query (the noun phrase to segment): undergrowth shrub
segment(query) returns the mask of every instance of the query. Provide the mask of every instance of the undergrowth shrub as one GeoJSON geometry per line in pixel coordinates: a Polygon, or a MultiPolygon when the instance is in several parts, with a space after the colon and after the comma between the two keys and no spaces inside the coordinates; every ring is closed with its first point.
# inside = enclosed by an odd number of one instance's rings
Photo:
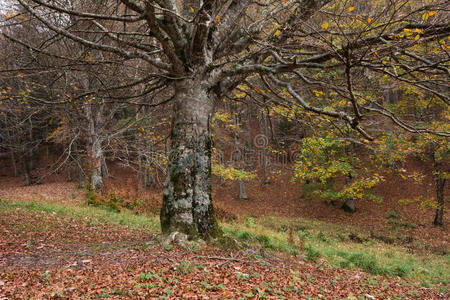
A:
{"type": "Polygon", "coordinates": [[[391,210],[387,213],[386,217],[391,225],[391,229],[397,229],[401,227],[409,228],[412,229],[416,228],[416,225],[410,222],[406,221],[400,221],[401,217],[400,213],[395,210],[391,210]]]}
{"type": "Polygon", "coordinates": [[[401,218],[401,217],[400,213],[395,210],[392,210],[388,211],[388,212],[386,216],[387,219],[397,219],[401,218]]]}
{"type": "Polygon", "coordinates": [[[321,255],[322,254],[311,245],[309,244],[305,246],[306,255],[305,259],[308,260],[316,262],[321,256],[321,255]]]}
{"type": "Polygon", "coordinates": [[[93,188],[88,188],[85,196],[86,202],[89,206],[102,207],[115,212],[119,212],[124,209],[130,210],[137,214],[144,213],[156,214],[158,210],[154,208],[157,207],[157,201],[153,198],[147,201],[142,198],[132,198],[127,196],[126,193],[117,192],[113,191],[108,193],[97,193],[93,188]]]}
{"type": "Polygon", "coordinates": [[[86,201],[88,205],[96,206],[100,206],[101,205],[101,201],[99,199],[98,195],[95,191],[95,190],[88,188],[88,189],[85,195],[86,201]]]}

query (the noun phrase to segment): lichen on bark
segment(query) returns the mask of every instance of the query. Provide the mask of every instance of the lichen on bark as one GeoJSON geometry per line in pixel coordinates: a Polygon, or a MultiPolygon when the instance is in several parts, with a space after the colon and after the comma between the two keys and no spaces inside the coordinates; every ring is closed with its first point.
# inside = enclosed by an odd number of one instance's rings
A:
{"type": "Polygon", "coordinates": [[[163,195],[163,201],[161,211],[161,226],[163,233],[169,235],[175,232],[186,234],[190,239],[199,237],[207,240],[216,234],[211,195],[211,143],[210,120],[213,110],[213,102],[200,82],[193,80],[184,80],[177,83],[171,137],[171,147],[163,195]]]}

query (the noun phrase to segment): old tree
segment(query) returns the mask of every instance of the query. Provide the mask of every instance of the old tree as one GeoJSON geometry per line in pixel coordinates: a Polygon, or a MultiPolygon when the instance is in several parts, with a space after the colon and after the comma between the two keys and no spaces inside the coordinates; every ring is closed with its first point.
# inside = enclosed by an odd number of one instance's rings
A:
{"type": "MultiPolygon", "coordinates": [[[[180,232],[189,237],[212,238],[217,233],[211,196],[211,150],[212,144],[210,124],[216,103],[237,89],[248,94],[258,94],[272,104],[343,124],[357,136],[369,140],[376,138],[369,129],[378,116],[410,133],[425,133],[448,138],[449,132],[423,126],[415,126],[374,95],[366,92],[372,82],[391,81],[425,91],[433,106],[448,109],[448,51],[447,38],[450,33],[445,1],[409,1],[405,0],[369,1],[295,0],[167,0],[17,0],[12,3],[14,12],[9,15],[2,33],[5,39],[22,47],[37,57],[53,57],[54,61],[90,65],[122,65],[122,72],[108,75],[111,80],[102,80],[102,86],[85,83],[76,98],[101,99],[132,104],[143,98],[149,107],[169,102],[172,108],[171,145],[161,208],[161,226],[164,233],[180,232]],[[14,29],[26,27],[38,32],[37,36],[14,35],[14,29]],[[327,92],[314,101],[308,96],[312,88],[327,92]],[[62,52],[59,45],[72,49],[73,53],[62,52]]],[[[95,185],[100,171],[90,173],[95,185]]],[[[44,68],[53,68],[48,60],[44,68]]],[[[99,162],[92,165],[99,170],[99,162]]],[[[97,123],[91,123],[93,132],[97,123]]]]}

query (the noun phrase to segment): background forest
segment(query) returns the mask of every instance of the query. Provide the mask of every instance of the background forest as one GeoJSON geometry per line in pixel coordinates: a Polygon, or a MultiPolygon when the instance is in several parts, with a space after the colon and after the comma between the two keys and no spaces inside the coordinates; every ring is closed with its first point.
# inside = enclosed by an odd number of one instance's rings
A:
{"type": "Polygon", "coordinates": [[[214,295],[229,298],[274,297],[292,299],[337,298],[360,299],[393,299],[400,298],[437,299],[448,297],[449,267],[448,205],[450,164],[450,95],[449,78],[450,42],[449,5],[446,1],[379,0],[364,1],[330,0],[187,1],[77,0],[0,0],[0,229],[3,233],[0,246],[0,297],[102,297],[199,297],[214,295]],[[111,278],[111,267],[123,270],[111,278]]]}

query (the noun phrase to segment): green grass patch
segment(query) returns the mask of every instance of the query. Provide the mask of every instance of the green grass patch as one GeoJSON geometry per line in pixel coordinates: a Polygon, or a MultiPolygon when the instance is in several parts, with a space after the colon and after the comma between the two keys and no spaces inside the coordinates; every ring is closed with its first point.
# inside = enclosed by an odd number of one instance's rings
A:
{"type": "Polygon", "coordinates": [[[137,215],[130,211],[125,209],[118,212],[113,211],[99,207],[89,206],[75,206],[41,202],[22,202],[0,201],[0,211],[4,211],[12,209],[21,209],[33,211],[43,211],[60,215],[65,215],[77,218],[84,219],[89,224],[93,225],[101,223],[108,223],[122,226],[126,226],[150,231],[159,232],[159,221],[156,216],[142,215],[137,215]]]}
{"type": "MultiPolygon", "coordinates": [[[[223,223],[222,227],[225,234],[248,245],[262,247],[272,250],[298,254],[299,250],[306,260],[317,261],[322,259],[337,267],[354,268],[361,269],[369,273],[388,277],[393,276],[398,276],[410,281],[422,284],[424,286],[433,287],[443,290],[450,282],[450,254],[441,255],[430,251],[426,252],[422,249],[415,254],[401,244],[405,241],[402,236],[383,236],[379,233],[373,235],[356,227],[335,225],[324,222],[297,219],[293,220],[271,217],[244,219],[233,223],[223,223]]],[[[414,242],[410,242],[407,247],[414,246],[414,242]]]]}

